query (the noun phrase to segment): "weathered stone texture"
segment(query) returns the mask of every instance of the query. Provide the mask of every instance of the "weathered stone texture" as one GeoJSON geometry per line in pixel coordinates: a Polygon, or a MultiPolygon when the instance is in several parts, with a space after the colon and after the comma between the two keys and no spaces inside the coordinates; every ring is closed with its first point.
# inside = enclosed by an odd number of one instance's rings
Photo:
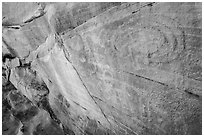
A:
{"type": "Polygon", "coordinates": [[[201,3],[166,3],[28,3],[4,3],[3,14],[3,43],[2,47],[3,57],[3,71],[2,75],[3,97],[3,134],[119,134],[145,134],[149,135],[156,134],[202,134],[202,31],[201,3]],[[16,126],[9,128],[12,123],[16,126]],[[10,119],[5,122],[5,118],[10,119]]]}

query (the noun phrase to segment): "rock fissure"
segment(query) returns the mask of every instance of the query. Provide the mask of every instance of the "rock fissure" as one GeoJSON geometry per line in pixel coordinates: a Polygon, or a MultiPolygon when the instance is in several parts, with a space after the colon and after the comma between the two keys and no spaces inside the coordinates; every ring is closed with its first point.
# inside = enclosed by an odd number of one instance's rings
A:
{"type": "MultiPolygon", "coordinates": [[[[73,68],[77,74],[83,85],[89,95],[97,106],[99,108],[103,115],[106,119],[110,125],[111,125],[111,124],[107,117],[104,113],[101,108],[97,103],[94,98],[91,94],[86,86],[83,81],[80,75],[79,74],[79,73],[76,68],[72,65],[73,68]]],[[[68,59],[67,61],[72,64],[68,59]]]]}
{"type": "Polygon", "coordinates": [[[164,86],[169,86],[167,84],[157,81],[154,80],[146,77],[144,77],[140,75],[135,74],[135,73],[124,71],[121,72],[127,73],[134,76],[144,79],[154,82],[160,84],[164,86]]]}
{"type": "Polygon", "coordinates": [[[154,80],[146,77],[140,76],[142,75],[138,75],[136,74],[131,72],[123,71],[124,72],[134,76],[148,80],[162,85],[168,87],[170,88],[168,89],[178,89],[181,93],[183,91],[190,95],[194,96],[195,97],[199,98],[200,96],[196,94],[191,92],[190,90],[186,89],[184,90],[178,87],[173,87],[168,85],[168,84],[157,81],[154,80]]]}

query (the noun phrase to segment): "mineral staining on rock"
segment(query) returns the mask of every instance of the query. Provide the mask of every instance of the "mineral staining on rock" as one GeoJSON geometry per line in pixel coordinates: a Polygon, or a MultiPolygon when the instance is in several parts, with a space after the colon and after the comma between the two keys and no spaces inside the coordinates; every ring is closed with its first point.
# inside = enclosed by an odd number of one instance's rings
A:
{"type": "Polygon", "coordinates": [[[2,38],[2,91],[3,134],[35,134],[39,135],[50,134],[92,134],[96,135],[109,134],[180,134],[202,134],[202,124],[202,66],[201,60],[202,42],[201,7],[200,3],[3,3],[2,38]]]}

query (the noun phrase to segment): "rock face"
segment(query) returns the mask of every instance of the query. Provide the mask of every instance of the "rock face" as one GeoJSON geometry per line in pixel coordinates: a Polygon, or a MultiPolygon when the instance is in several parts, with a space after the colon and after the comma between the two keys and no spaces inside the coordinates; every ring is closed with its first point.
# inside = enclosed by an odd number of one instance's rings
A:
{"type": "Polygon", "coordinates": [[[92,134],[96,135],[109,134],[146,134],[150,135],[161,134],[202,134],[202,32],[202,26],[201,3],[3,3],[2,16],[2,96],[2,134],[35,134],[39,135],[50,134],[92,134]]]}

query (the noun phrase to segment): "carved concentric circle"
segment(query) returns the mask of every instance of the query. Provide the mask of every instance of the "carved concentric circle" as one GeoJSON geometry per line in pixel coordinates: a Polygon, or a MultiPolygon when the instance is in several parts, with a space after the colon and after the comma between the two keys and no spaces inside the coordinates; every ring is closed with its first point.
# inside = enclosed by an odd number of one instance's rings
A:
{"type": "Polygon", "coordinates": [[[149,63],[162,63],[169,62],[177,58],[184,48],[184,35],[182,30],[180,24],[171,18],[159,15],[153,15],[149,16],[145,16],[135,17],[126,21],[123,24],[123,26],[119,26],[118,29],[110,31],[105,32],[107,36],[106,37],[106,43],[111,43],[112,48],[118,52],[118,56],[122,57],[125,56],[132,55],[133,59],[136,63],[142,63],[138,59],[145,61],[146,62],[142,64],[149,63]],[[130,26],[129,24],[135,24],[130,26]]]}

